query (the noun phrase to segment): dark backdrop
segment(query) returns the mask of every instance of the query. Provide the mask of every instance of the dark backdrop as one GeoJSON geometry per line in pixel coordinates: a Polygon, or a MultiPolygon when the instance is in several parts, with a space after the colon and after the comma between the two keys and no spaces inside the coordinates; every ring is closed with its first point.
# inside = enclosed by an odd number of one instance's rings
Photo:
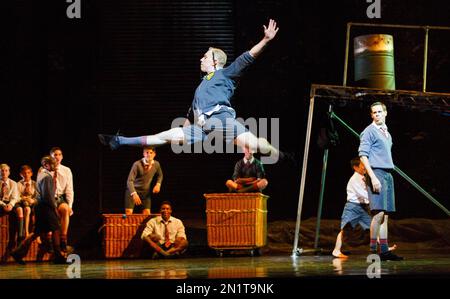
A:
{"type": "MultiPolygon", "coordinates": [[[[244,76],[233,100],[238,116],[245,118],[253,117],[280,118],[280,146],[282,150],[295,153],[299,161],[295,164],[284,163],[265,166],[269,182],[269,220],[295,219],[296,215],[307,114],[309,90],[311,83],[342,85],[346,22],[357,22],[450,26],[450,5],[445,1],[382,1],[382,18],[374,21],[366,17],[367,2],[362,0],[330,1],[238,1],[226,0],[208,1],[174,0],[82,1],[82,19],[67,19],[65,12],[68,4],[64,1],[8,1],[5,11],[1,49],[1,110],[2,119],[0,161],[11,166],[12,178],[18,180],[19,165],[31,164],[36,173],[40,158],[53,146],[60,146],[65,154],[63,164],[70,166],[74,174],[75,196],[72,238],[77,239],[94,230],[101,213],[121,213],[123,209],[123,195],[127,175],[132,162],[140,158],[141,150],[137,148],[122,148],[114,152],[100,146],[97,139],[97,132],[114,133],[119,129],[126,136],[149,134],[168,129],[174,117],[184,116],[191,102],[194,90],[200,79],[199,60],[209,46],[221,47],[228,53],[230,60],[255,44],[262,36],[262,26],[271,18],[276,19],[281,29],[276,39],[244,76]]],[[[394,138],[394,158],[397,165],[449,207],[448,166],[449,132],[448,113],[426,113],[391,107],[387,121],[394,138]]],[[[152,200],[154,211],[162,200],[172,200],[178,217],[205,218],[203,193],[225,191],[224,181],[231,176],[234,164],[242,155],[236,154],[174,154],[167,145],[157,150],[157,158],[161,163],[165,176],[161,193],[152,200]]],[[[345,200],[345,185],[350,175],[349,160],[357,154],[358,141],[339,128],[341,143],[330,151],[323,217],[339,219],[345,200]]],[[[378,30],[378,33],[394,33],[397,89],[420,90],[423,52],[423,32],[378,30]]],[[[450,92],[449,32],[432,32],[430,36],[428,91],[450,92]]],[[[327,104],[318,102],[315,118],[302,218],[316,215],[323,152],[316,142],[327,104]]],[[[414,217],[440,218],[446,215],[396,175],[397,218],[414,217]]],[[[367,107],[343,103],[334,110],[359,132],[370,122],[367,107]]],[[[374,32],[357,29],[354,35],[374,32]]]]}

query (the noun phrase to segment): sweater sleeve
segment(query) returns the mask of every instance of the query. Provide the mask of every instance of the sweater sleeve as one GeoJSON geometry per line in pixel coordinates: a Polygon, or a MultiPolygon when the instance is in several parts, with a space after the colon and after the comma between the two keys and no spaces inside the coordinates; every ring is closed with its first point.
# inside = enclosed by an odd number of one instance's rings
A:
{"type": "Polygon", "coordinates": [[[130,193],[131,194],[135,192],[136,192],[134,184],[135,180],[137,176],[138,170],[138,166],[137,162],[135,162],[132,167],[129,174],[127,181],[127,187],[130,193]]]}
{"type": "Polygon", "coordinates": [[[157,171],[156,169],[157,175],[157,184],[162,184],[163,176],[163,172],[161,166],[159,162],[155,162],[157,163],[157,171]]]}
{"type": "Polygon", "coordinates": [[[236,58],[234,62],[224,69],[224,75],[232,79],[236,79],[240,77],[245,69],[252,64],[255,60],[255,58],[250,55],[249,51],[242,53],[239,57],[236,58]]]}
{"type": "Polygon", "coordinates": [[[55,190],[52,177],[50,175],[46,175],[40,182],[40,195],[41,201],[46,203],[50,206],[56,208],[56,203],[54,199],[55,197],[55,190]]]}
{"type": "Polygon", "coordinates": [[[233,180],[237,180],[240,176],[241,162],[243,160],[239,160],[235,165],[234,170],[234,174],[233,172],[232,178],[233,180]]]}
{"type": "Polygon", "coordinates": [[[257,167],[257,171],[256,176],[257,178],[261,179],[265,177],[265,173],[263,165],[258,159],[256,162],[257,167]]]}
{"type": "Polygon", "coordinates": [[[359,156],[364,156],[369,157],[370,152],[371,152],[372,143],[370,131],[368,131],[367,129],[363,131],[360,136],[360,145],[358,150],[359,154],[359,156]]]}

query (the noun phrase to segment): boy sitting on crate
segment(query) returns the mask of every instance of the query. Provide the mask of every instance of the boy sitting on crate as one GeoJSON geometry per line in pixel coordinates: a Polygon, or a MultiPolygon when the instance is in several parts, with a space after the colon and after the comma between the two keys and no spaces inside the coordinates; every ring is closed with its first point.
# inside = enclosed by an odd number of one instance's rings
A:
{"type": "Polygon", "coordinates": [[[244,158],[238,161],[235,165],[234,172],[231,180],[227,180],[226,185],[230,192],[237,192],[241,193],[248,192],[260,192],[266,188],[268,184],[263,166],[261,162],[253,156],[253,152],[247,147],[243,147],[244,153],[244,158]]]}
{"type": "Polygon", "coordinates": [[[187,238],[185,232],[185,228],[181,220],[171,216],[172,212],[172,207],[171,203],[167,201],[162,201],[160,209],[161,216],[157,216],[149,220],[140,238],[145,241],[150,247],[154,251],[153,258],[166,257],[173,257],[178,256],[186,251],[188,244],[187,238]]]}

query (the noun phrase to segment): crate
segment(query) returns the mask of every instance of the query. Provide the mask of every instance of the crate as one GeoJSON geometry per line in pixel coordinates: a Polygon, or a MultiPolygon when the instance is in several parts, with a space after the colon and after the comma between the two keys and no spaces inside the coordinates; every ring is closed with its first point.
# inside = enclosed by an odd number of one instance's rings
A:
{"type": "Polygon", "coordinates": [[[141,239],[141,235],[148,221],[153,217],[160,215],[161,214],[153,214],[149,215],[137,214],[128,215],[120,214],[103,214],[103,224],[100,230],[103,232],[103,240],[102,245],[103,253],[105,258],[136,258],[141,257],[143,242],[141,239]]]}
{"type": "Polygon", "coordinates": [[[212,194],[204,194],[206,201],[207,227],[207,232],[208,246],[216,250],[229,249],[253,249],[262,247],[267,244],[267,200],[269,196],[259,193],[216,193],[212,194]]]}
{"type": "MultiPolygon", "coordinates": [[[[9,215],[0,216],[0,260],[5,261],[12,262],[13,260],[8,251],[10,251],[15,248],[16,244],[10,238],[10,234],[15,232],[15,227],[11,227],[11,222],[16,220],[16,218],[9,215]]],[[[25,261],[46,261],[50,260],[50,254],[47,253],[40,250],[39,245],[35,239],[31,245],[26,256],[22,259],[25,261]]]]}

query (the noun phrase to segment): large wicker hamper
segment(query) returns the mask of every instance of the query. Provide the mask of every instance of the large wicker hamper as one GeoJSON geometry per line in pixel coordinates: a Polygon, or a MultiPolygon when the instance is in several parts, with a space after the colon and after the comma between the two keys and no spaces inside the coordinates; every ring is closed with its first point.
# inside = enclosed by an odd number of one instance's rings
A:
{"type": "MultiPolygon", "coordinates": [[[[17,244],[10,239],[10,235],[15,234],[15,227],[13,227],[13,223],[16,219],[10,215],[5,215],[0,217],[0,259],[3,261],[13,261],[12,257],[9,255],[8,251],[10,252],[17,244]]],[[[39,245],[35,239],[31,245],[26,256],[22,259],[25,261],[46,261],[50,259],[50,254],[46,253],[42,250],[40,250],[39,245]]]]}
{"type": "Polygon", "coordinates": [[[207,227],[207,232],[208,246],[217,250],[230,249],[254,249],[264,247],[267,243],[267,200],[269,196],[259,193],[216,193],[212,194],[204,194],[206,201],[207,227]]]}
{"type": "Polygon", "coordinates": [[[143,242],[141,239],[141,235],[149,219],[160,214],[145,215],[141,214],[123,215],[125,214],[103,214],[103,225],[101,229],[103,232],[103,244],[102,244],[104,256],[107,258],[137,258],[141,256],[143,242]]]}

